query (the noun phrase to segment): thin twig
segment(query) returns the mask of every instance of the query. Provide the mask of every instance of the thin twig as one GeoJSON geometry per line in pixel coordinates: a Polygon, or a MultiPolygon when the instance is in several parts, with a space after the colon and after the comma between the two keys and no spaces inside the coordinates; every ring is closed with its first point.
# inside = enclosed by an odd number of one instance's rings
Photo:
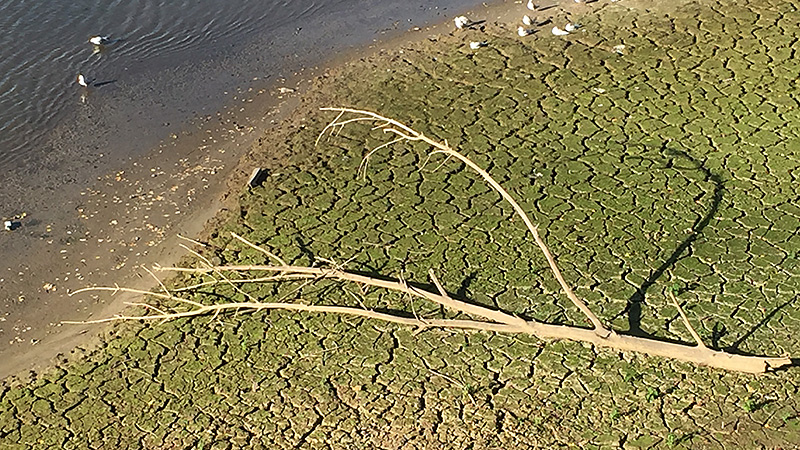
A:
{"type": "Polygon", "coordinates": [[[204,247],[208,247],[208,244],[190,238],[177,233],[177,237],[180,239],[185,240],[199,246],[204,247]]]}
{"type": "Polygon", "coordinates": [[[254,249],[263,253],[270,258],[274,259],[278,264],[283,265],[287,265],[281,258],[265,249],[250,242],[240,236],[234,232],[231,232],[231,234],[234,238],[247,245],[254,249]]]}
{"type": "MultiPolygon", "coordinates": [[[[135,316],[117,315],[108,318],[82,321],[63,321],[64,324],[95,324],[119,321],[152,320],[174,319],[206,315],[210,313],[218,314],[225,311],[244,309],[249,309],[255,311],[277,309],[293,311],[341,314],[357,316],[417,327],[453,328],[503,332],[515,332],[505,324],[495,324],[471,320],[435,319],[425,321],[353,307],[318,305],[312,305],[296,303],[237,302],[233,303],[207,305],[190,311],[168,313],[164,312],[155,314],[135,316]]],[[[130,292],[135,291],[120,287],[120,292],[130,292]]],[[[155,309],[152,305],[142,304],[133,304],[155,309]]]]}
{"type": "Polygon", "coordinates": [[[205,264],[210,268],[237,292],[241,294],[246,298],[252,301],[257,301],[251,295],[245,292],[238,287],[227,278],[222,272],[218,270],[214,270],[214,267],[208,259],[199,253],[186,246],[180,243],[181,247],[182,247],[191,253],[205,264]]]}
{"type": "Polygon", "coordinates": [[[674,305],[677,309],[685,325],[696,342],[699,347],[706,348],[706,347],[701,338],[689,322],[688,318],[672,292],[668,290],[667,292],[674,305]]]}
{"type": "Polygon", "coordinates": [[[167,295],[172,295],[161,280],[150,270],[145,266],[141,267],[156,280],[156,281],[167,295]]]}
{"type": "Polygon", "coordinates": [[[278,281],[284,281],[313,278],[312,276],[303,274],[285,275],[280,275],[254,278],[236,279],[229,279],[228,282],[217,280],[203,282],[174,289],[175,292],[183,292],[194,291],[200,288],[208,286],[212,286],[224,283],[246,284],[259,283],[278,281]]]}
{"type": "Polygon", "coordinates": [[[402,281],[393,282],[351,273],[338,270],[299,266],[239,265],[232,266],[217,266],[213,268],[163,268],[159,270],[168,270],[198,273],[216,271],[257,271],[280,272],[288,274],[307,274],[318,279],[330,278],[383,288],[409,294],[430,300],[458,312],[462,312],[486,318],[493,321],[518,326],[524,326],[525,321],[512,315],[471,304],[444,295],[440,295],[417,288],[402,281]]]}
{"type": "Polygon", "coordinates": [[[389,146],[398,142],[405,140],[404,138],[397,138],[378,146],[374,148],[370,151],[363,157],[358,169],[358,174],[363,178],[361,179],[366,179],[366,175],[368,164],[370,158],[373,154],[381,149],[389,146]]]}

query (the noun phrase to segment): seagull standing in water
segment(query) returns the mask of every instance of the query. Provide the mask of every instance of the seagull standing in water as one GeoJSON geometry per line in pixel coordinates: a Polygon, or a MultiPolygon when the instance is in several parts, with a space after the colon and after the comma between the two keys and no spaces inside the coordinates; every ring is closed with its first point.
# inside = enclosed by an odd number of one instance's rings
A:
{"type": "Polygon", "coordinates": [[[90,37],[88,41],[92,44],[98,46],[107,45],[111,43],[111,41],[110,36],[106,36],[97,35],[90,37]]]}

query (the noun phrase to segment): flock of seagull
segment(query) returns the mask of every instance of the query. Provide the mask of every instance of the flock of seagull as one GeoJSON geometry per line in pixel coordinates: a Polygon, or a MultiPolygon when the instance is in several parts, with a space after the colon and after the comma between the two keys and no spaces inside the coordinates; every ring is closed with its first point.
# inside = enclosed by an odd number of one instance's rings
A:
{"type": "MultiPolygon", "coordinates": [[[[532,35],[536,30],[525,27],[538,25],[534,19],[525,14],[522,19],[523,26],[519,26],[516,33],[521,37],[532,35]]],[[[567,23],[562,29],[557,26],[552,27],[551,33],[556,36],[566,36],[578,30],[582,26],[579,24],[567,23]]],[[[454,19],[454,23],[457,29],[461,29],[468,28],[478,23],[470,21],[466,16],[459,16],[454,19]]],[[[470,42],[469,47],[474,50],[489,45],[485,40],[480,42],[470,42]]],[[[539,9],[533,0],[528,0],[527,5],[527,9],[533,11],[539,9]]],[[[584,3],[585,0],[574,0],[575,3],[584,3]]]]}
{"type": "MultiPolygon", "coordinates": [[[[95,52],[99,52],[103,47],[115,44],[120,39],[111,39],[110,36],[97,35],[91,36],[88,40],[95,48],[95,52]]],[[[526,28],[537,24],[529,15],[524,15],[522,19],[523,26],[519,26],[517,32],[520,37],[524,37],[533,34],[537,30],[526,28]]],[[[555,25],[551,31],[554,36],[566,36],[580,28],[580,24],[567,23],[563,29],[555,25]]],[[[465,16],[458,16],[453,20],[457,29],[461,29],[468,28],[475,24],[465,16]]],[[[93,80],[87,79],[84,75],[79,73],[75,81],[81,86],[87,88],[92,84],[93,80]]],[[[471,49],[475,50],[489,45],[485,40],[480,42],[471,42],[469,45],[471,49]]],[[[533,0],[528,0],[526,8],[532,11],[537,11],[537,6],[533,0]]],[[[575,3],[582,3],[586,0],[574,0],[575,3]]]]}
{"type": "MultiPolygon", "coordinates": [[[[99,52],[103,47],[115,44],[120,39],[111,39],[110,36],[97,35],[91,36],[88,40],[95,48],[95,52],[99,52]]],[[[520,37],[524,37],[533,34],[536,30],[525,28],[537,24],[529,15],[524,15],[522,19],[523,26],[519,26],[517,32],[520,37]]],[[[551,31],[554,36],[566,36],[580,28],[580,24],[567,23],[563,29],[555,25],[551,31]]],[[[465,16],[458,16],[453,20],[457,29],[461,29],[468,28],[475,24],[465,16]]],[[[93,80],[87,79],[84,75],[79,73],[75,81],[81,86],[87,88],[92,84],[93,80]]],[[[472,42],[469,45],[471,49],[475,50],[488,45],[486,41],[472,42]]],[[[537,6],[533,0],[528,0],[526,8],[532,11],[537,11],[537,6]]],[[[575,3],[582,3],[586,0],[574,0],[575,3]]]]}
{"type": "MultiPolygon", "coordinates": [[[[87,41],[94,46],[95,53],[101,51],[103,47],[115,44],[120,39],[113,39],[109,36],[96,35],[90,37],[87,41]]],[[[84,75],[79,73],[76,79],[77,84],[85,88],[87,88],[91,85],[94,80],[87,79],[84,75]]]]}

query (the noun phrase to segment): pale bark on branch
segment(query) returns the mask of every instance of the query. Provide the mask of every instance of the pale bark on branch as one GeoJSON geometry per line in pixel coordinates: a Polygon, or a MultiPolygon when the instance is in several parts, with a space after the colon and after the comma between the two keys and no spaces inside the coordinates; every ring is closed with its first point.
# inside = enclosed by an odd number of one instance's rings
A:
{"type": "Polygon", "coordinates": [[[362,170],[366,170],[369,156],[393,143],[422,141],[435,149],[432,154],[440,153],[459,160],[478,174],[505,200],[510,204],[532,235],[564,293],[592,324],[592,329],[543,323],[536,320],[526,320],[508,313],[469,303],[450,297],[433,272],[429,271],[430,278],[438,292],[433,292],[410,285],[403,280],[393,281],[346,272],[339,267],[330,268],[306,267],[287,265],[279,257],[237,235],[235,239],[277,261],[279,265],[247,265],[213,266],[198,254],[205,266],[201,268],[171,268],[155,267],[156,271],[189,272],[212,276],[212,281],[200,283],[171,292],[159,281],[164,294],[118,287],[90,287],[75,292],[70,295],[91,291],[125,292],[152,296],[162,300],[175,302],[179,307],[168,312],[143,302],[147,313],[137,316],[122,315],[79,323],[97,323],[124,320],[166,320],[218,313],[226,311],[279,309],[284,310],[352,315],[426,329],[431,328],[446,328],[480,330],[493,332],[530,334],[544,340],[563,339],[587,342],[597,346],[654,355],[727,370],[750,373],[760,373],[792,364],[791,358],[738,355],[711,349],[704,345],[675,297],[669,294],[685,325],[696,342],[694,346],[617,333],[603,324],[582,299],[578,298],[561,273],[554,257],[542,239],[537,228],[514,198],[482,168],[447,144],[433,140],[399,122],[368,111],[345,108],[322,108],[340,113],[321,133],[317,143],[326,132],[339,130],[349,124],[360,122],[372,122],[385,133],[395,134],[396,138],[369,151],[362,164],[362,170]],[[316,305],[288,302],[260,302],[244,293],[237,285],[258,282],[288,282],[294,280],[303,280],[307,283],[328,279],[391,290],[427,300],[443,306],[449,310],[482,319],[425,319],[355,307],[316,305]],[[204,305],[175,294],[213,284],[224,284],[245,295],[251,301],[204,305]],[[246,274],[245,278],[236,278],[225,274],[246,274]],[[260,271],[268,276],[252,276],[260,271]]]}

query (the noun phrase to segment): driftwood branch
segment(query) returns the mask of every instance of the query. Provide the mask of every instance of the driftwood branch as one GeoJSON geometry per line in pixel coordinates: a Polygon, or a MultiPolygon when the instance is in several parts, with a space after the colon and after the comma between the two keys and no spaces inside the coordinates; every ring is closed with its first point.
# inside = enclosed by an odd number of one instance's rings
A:
{"type": "MultiPolygon", "coordinates": [[[[480,317],[489,321],[472,320],[408,318],[394,314],[353,307],[316,305],[282,302],[241,302],[195,306],[192,302],[190,310],[167,313],[146,314],[135,316],[122,315],[90,321],[64,323],[99,323],[132,320],[163,320],[204,315],[232,310],[262,310],[277,309],[295,311],[342,314],[362,317],[426,329],[431,328],[445,328],[466,329],[508,333],[526,333],[545,340],[566,339],[588,342],[598,346],[650,354],[739,372],[760,373],[790,364],[791,360],[782,356],[777,358],[738,355],[712,350],[702,346],[690,346],[614,333],[604,338],[599,336],[592,330],[562,325],[547,324],[532,320],[528,321],[503,312],[453,299],[449,295],[427,291],[400,281],[383,280],[334,269],[294,266],[245,265],[241,266],[218,266],[211,268],[156,268],[157,271],[208,273],[224,271],[240,273],[257,272],[281,273],[296,279],[332,279],[388,289],[432,301],[454,311],[480,317]]],[[[119,287],[90,287],[75,291],[72,295],[92,291],[129,292],[187,304],[188,300],[172,295],[119,287]]],[[[254,279],[247,279],[240,282],[253,282],[254,279]]],[[[435,278],[434,285],[441,286],[435,278]]],[[[228,281],[218,281],[220,285],[228,281]]]]}
{"type": "MultiPolygon", "coordinates": [[[[579,299],[565,280],[552,255],[539,234],[537,228],[523,209],[509,193],[483,169],[465,156],[449,147],[449,145],[434,140],[393,119],[384,117],[373,112],[346,108],[322,108],[322,110],[335,111],[340,113],[335,120],[326,126],[319,136],[324,135],[328,130],[339,128],[355,119],[342,120],[346,113],[356,115],[358,120],[371,120],[378,123],[385,133],[392,133],[407,141],[421,141],[436,149],[432,154],[440,153],[457,159],[479,174],[483,179],[509,203],[533,236],[536,243],[544,255],[555,277],[566,295],[579,310],[589,319],[598,335],[606,337],[612,333],[587,306],[584,301],[579,299]]],[[[375,150],[386,145],[386,144],[377,147],[368,153],[367,157],[371,156],[375,150]]]]}
{"type": "Polygon", "coordinates": [[[399,122],[368,111],[344,108],[323,108],[338,113],[337,117],[325,127],[317,141],[327,132],[336,133],[346,125],[358,122],[371,122],[384,132],[394,134],[396,138],[369,151],[359,170],[365,170],[370,156],[386,146],[403,141],[420,141],[432,146],[435,154],[440,153],[459,160],[477,173],[505,200],[510,204],[532,235],[564,293],[592,324],[593,329],[543,323],[535,320],[526,320],[510,314],[452,298],[446,291],[431,269],[429,275],[437,293],[411,285],[402,279],[395,281],[376,278],[347,272],[340,265],[330,268],[294,266],[285,264],[279,257],[237,235],[232,236],[244,244],[263,253],[278,265],[247,265],[213,266],[198,254],[204,264],[201,268],[155,267],[156,272],[188,272],[212,276],[213,280],[170,291],[159,281],[163,293],[118,287],[91,287],[76,291],[70,295],[91,291],[125,292],[149,296],[165,301],[174,301],[177,307],[170,311],[145,303],[138,303],[146,309],[143,315],[121,315],[92,321],[67,323],[98,323],[125,320],[165,320],[219,313],[227,311],[279,309],[283,310],[351,315],[416,327],[420,330],[431,328],[448,328],[529,334],[545,340],[566,339],[587,342],[597,346],[644,353],[732,371],[759,373],[793,364],[789,357],[744,356],[711,349],[703,344],[674,295],[669,294],[683,321],[696,342],[695,346],[620,334],[606,327],[581,299],[577,297],[562,275],[554,258],[527,214],[505,189],[484,170],[465,156],[450,148],[448,144],[435,141],[399,122]],[[362,287],[371,286],[402,293],[436,303],[452,311],[469,315],[477,319],[423,319],[367,309],[363,304],[359,307],[315,305],[292,302],[263,302],[255,300],[239,288],[240,284],[303,280],[303,286],[324,279],[353,283],[362,287]],[[245,295],[250,301],[207,305],[182,298],[178,293],[214,284],[224,284],[245,295]],[[238,274],[239,278],[224,274],[238,274]]]}

